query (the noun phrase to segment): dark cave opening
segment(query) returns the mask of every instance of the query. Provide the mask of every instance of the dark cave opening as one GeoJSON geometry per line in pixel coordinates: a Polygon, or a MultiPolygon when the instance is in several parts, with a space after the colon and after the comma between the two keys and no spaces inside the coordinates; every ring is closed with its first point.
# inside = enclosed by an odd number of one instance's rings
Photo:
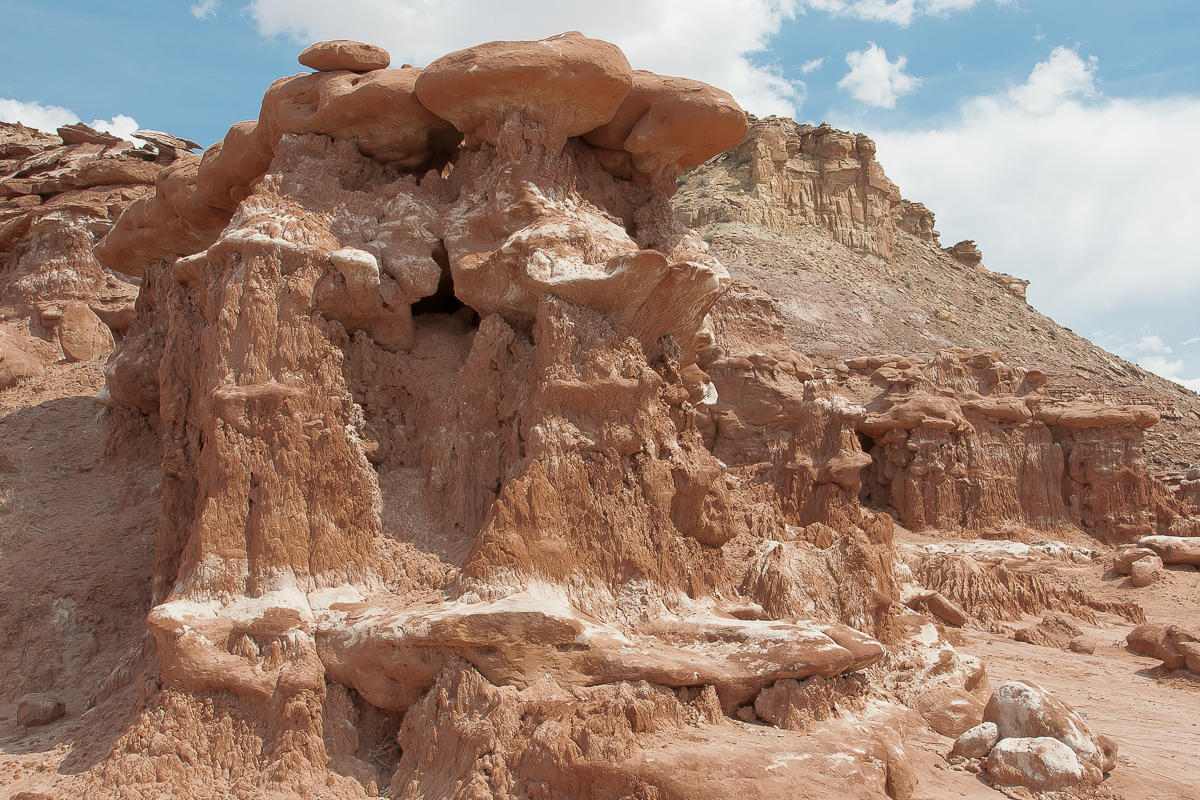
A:
{"type": "MultiPolygon", "coordinates": [[[[444,247],[438,245],[430,255],[442,270],[437,289],[434,294],[420,299],[411,305],[411,313],[415,316],[430,314],[455,314],[468,307],[456,294],[447,251],[444,247]]],[[[475,326],[479,325],[479,314],[472,309],[471,325],[475,326]]]]}

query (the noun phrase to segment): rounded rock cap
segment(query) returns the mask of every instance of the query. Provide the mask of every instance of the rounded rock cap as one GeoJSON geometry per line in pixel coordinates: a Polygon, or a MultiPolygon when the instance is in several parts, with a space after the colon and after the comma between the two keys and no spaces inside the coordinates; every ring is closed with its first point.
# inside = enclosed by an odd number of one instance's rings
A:
{"type": "Polygon", "coordinates": [[[496,143],[500,127],[507,116],[514,113],[543,125],[551,133],[564,138],[581,135],[606,123],[618,109],[632,82],[632,70],[625,56],[615,45],[586,37],[578,32],[569,32],[538,41],[503,41],[486,43],[443,56],[426,67],[417,80],[415,91],[423,105],[467,135],[469,141],[496,143]]]}
{"type": "Polygon", "coordinates": [[[378,46],[347,40],[331,40],[314,43],[301,52],[298,58],[300,64],[320,72],[346,70],[357,72],[365,72],[387,68],[390,64],[390,54],[385,50],[378,46]]]}
{"type": "Polygon", "coordinates": [[[596,147],[633,153],[639,169],[647,173],[667,168],[676,175],[742,142],[749,131],[747,116],[730,94],[696,80],[666,76],[640,70],[634,72],[632,87],[611,121],[583,135],[584,140],[596,147]]]}

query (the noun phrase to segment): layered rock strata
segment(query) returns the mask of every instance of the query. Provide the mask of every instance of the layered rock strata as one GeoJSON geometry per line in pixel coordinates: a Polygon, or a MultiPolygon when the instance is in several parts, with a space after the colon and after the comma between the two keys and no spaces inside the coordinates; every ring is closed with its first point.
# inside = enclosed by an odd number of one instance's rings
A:
{"type": "Polygon", "coordinates": [[[6,318],[29,319],[29,334],[47,341],[68,361],[85,361],[107,354],[132,323],[136,284],[102,267],[93,254],[93,247],[131,203],[150,194],[157,176],[197,144],[156,131],[139,131],[148,143],[140,146],[80,124],[60,128],[56,137],[18,124],[0,123],[0,313],[6,318]]]}
{"type": "MultiPolygon", "coordinates": [[[[789,119],[771,117],[753,121],[748,139],[722,157],[731,163],[730,175],[739,182],[736,193],[726,190],[719,202],[710,202],[706,183],[690,188],[690,194],[675,206],[680,219],[690,226],[739,221],[770,228],[801,224],[817,225],[830,232],[837,241],[854,250],[890,259],[894,248],[897,223],[894,217],[902,203],[899,190],[886,176],[875,158],[875,144],[867,135],[841,132],[825,124],[818,126],[797,123],[789,119]]],[[[932,213],[926,225],[918,220],[921,214],[914,214],[911,223],[934,239],[932,213]]]]}

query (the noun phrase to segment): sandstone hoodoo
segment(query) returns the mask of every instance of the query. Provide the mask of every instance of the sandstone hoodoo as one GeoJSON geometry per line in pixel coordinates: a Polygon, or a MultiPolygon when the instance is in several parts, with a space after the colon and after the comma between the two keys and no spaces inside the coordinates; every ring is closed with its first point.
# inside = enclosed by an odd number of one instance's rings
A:
{"type": "MultiPolygon", "coordinates": [[[[982,346],[845,352],[833,360],[801,345],[778,298],[731,275],[712,243],[685,224],[800,225],[884,270],[916,244],[1017,304],[962,244],[943,253],[928,209],[900,199],[866,136],[745,115],[729,94],[696,81],[635,70],[617,47],[572,32],[534,42],[492,42],[395,70],[382,48],[346,41],[314,43],[298,59],[309,71],[269,86],[257,120],[239,123],[200,156],[188,140],[149,130],[140,149],[74,128],[56,139],[12,127],[0,242],[11,242],[0,300],[25,303],[30,324],[57,327],[62,362],[107,357],[100,394],[109,458],[143,459],[153,477],[118,506],[149,507],[155,554],[145,577],[148,631],[80,705],[30,693],[23,725],[105,725],[104,751],[60,771],[53,788],[87,796],[272,796],[433,798],[938,797],[988,782],[1043,791],[1101,782],[1116,765],[1116,745],[1035,683],[1008,681],[993,693],[987,665],[966,649],[996,632],[1091,659],[1100,648],[1079,626],[1146,622],[1134,601],[1096,598],[1051,567],[1133,574],[1190,566],[1197,504],[1153,475],[1143,447],[1164,413],[1154,404],[1070,395],[1043,369],[982,346]],[[30,180],[72,182],[85,173],[142,180],[90,186],[57,217],[30,180]],[[728,164],[754,185],[718,205],[692,190],[690,176],[728,164]],[[29,254],[52,245],[82,266],[72,282],[50,286],[49,260],[29,254]],[[117,712],[107,698],[119,690],[135,705],[117,712]]],[[[1183,669],[1200,650],[1184,628],[1149,625],[1130,633],[1129,648],[1183,669]]],[[[31,357],[8,329],[0,331],[0,390],[62,367],[31,357]]],[[[42,620],[74,619],[69,607],[22,600],[26,638],[42,620]]]]}

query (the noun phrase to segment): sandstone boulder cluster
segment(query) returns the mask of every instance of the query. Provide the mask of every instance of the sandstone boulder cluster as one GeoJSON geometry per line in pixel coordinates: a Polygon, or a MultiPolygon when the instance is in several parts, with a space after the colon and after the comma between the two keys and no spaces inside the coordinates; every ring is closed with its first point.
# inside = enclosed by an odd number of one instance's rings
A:
{"type": "Polygon", "coordinates": [[[1179,670],[1184,669],[1200,674],[1200,633],[1177,625],[1142,625],[1133,629],[1128,635],[1126,641],[1128,649],[1135,653],[1162,661],[1162,667],[1168,670],[1179,670]]]}
{"type": "Polygon", "coordinates": [[[1068,705],[1053,697],[1038,685],[1023,681],[1013,681],[1000,686],[988,701],[980,724],[962,733],[955,742],[952,754],[971,759],[983,759],[990,780],[1003,785],[1024,786],[1035,791],[1055,791],[1070,788],[1081,783],[1100,784],[1104,774],[1116,766],[1117,746],[1113,741],[1092,731],[1078,714],[1068,705]]]}

